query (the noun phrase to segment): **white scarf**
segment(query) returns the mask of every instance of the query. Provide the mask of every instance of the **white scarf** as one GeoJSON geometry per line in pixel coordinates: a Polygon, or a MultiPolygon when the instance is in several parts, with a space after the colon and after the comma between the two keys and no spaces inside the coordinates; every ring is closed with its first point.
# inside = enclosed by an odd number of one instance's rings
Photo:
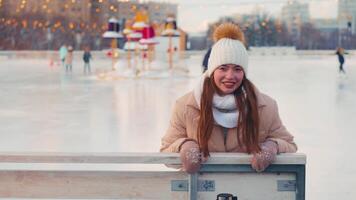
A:
{"type": "MultiPolygon", "coordinates": [[[[231,94],[223,96],[219,96],[218,94],[214,94],[213,99],[213,116],[216,123],[226,128],[233,128],[237,127],[238,114],[239,114],[237,109],[235,97],[233,94],[231,94]]],[[[194,96],[199,108],[201,107],[200,102],[203,89],[204,81],[207,76],[205,72],[201,78],[194,90],[194,96]]]]}

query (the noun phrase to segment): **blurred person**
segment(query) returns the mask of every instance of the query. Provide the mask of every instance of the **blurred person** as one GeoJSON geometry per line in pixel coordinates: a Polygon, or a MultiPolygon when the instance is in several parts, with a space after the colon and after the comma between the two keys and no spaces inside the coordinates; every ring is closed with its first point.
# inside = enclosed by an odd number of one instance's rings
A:
{"type": "Polygon", "coordinates": [[[341,73],[341,72],[345,74],[346,73],[343,67],[343,66],[345,62],[344,54],[346,54],[343,48],[339,47],[338,46],[336,53],[334,53],[338,56],[339,66],[339,73],[341,73]]]}
{"type": "Polygon", "coordinates": [[[50,54],[49,67],[52,71],[53,70],[56,64],[57,66],[57,64],[60,65],[54,61],[56,60],[56,59],[54,54],[52,54],[51,56],[50,54]]]}
{"type": "Polygon", "coordinates": [[[72,72],[72,68],[73,56],[73,48],[72,46],[68,46],[68,51],[66,55],[65,60],[66,72],[70,71],[71,72],[72,72]]]}
{"type": "Polygon", "coordinates": [[[62,63],[62,67],[63,65],[64,67],[65,63],[66,56],[68,52],[66,45],[62,45],[59,50],[60,59],[62,63]]]}
{"type": "Polygon", "coordinates": [[[83,57],[84,65],[84,74],[87,73],[91,74],[89,73],[91,73],[90,65],[90,61],[92,58],[92,56],[90,52],[90,48],[88,47],[86,47],[84,51],[83,57]]]}
{"type": "Polygon", "coordinates": [[[203,72],[205,72],[207,70],[208,66],[208,62],[210,55],[211,51],[211,47],[210,47],[205,54],[203,60],[202,64],[203,68],[203,72]]]}
{"type": "Polygon", "coordinates": [[[202,76],[199,82],[193,90],[177,100],[168,129],[162,140],[160,152],[179,152],[183,170],[189,173],[196,173],[200,168],[201,164],[207,160],[211,152],[240,152],[252,154],[251,167],[258,172],[264,171],[275,159],[278,153],[292,153],[297,151],[297,147],[292,136],[284,126],[280,118],[276,101],[258,90],[254,84],[247,78],[246,71],[248,67],[248,55],[244,43],[244,35],[238,26],[231,23],[223,23],[214,32],[215,43],[211,50],[207,71],[202,76]]]}

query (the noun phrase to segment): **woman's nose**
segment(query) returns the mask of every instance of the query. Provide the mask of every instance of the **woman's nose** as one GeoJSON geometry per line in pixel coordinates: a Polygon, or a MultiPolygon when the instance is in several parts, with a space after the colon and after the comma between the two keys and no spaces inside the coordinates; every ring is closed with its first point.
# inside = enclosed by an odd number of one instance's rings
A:
{"type": "Polygon", "coordinates": [[[226,76],[228,78],[232,78],[234,75],[234,71],[230,69],[230,70],[227,71],[226,76]]]}

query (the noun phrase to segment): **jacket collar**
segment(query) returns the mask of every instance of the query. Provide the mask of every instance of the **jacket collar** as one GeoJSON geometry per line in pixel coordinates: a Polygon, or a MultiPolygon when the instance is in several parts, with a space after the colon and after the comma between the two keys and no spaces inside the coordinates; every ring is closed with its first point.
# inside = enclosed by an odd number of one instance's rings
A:
{"type": "Polygon", "coordinates": [[[259,91],[255,86],[254,88],[257,98],[258,107],[262,107],[267,105],[267,102],[265,98],[265,95],[259,91]]]}

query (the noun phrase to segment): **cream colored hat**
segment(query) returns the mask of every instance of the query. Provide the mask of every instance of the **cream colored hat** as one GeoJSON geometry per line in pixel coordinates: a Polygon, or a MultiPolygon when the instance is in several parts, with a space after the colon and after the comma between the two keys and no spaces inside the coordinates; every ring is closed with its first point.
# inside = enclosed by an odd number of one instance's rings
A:
{"type": "Polygon", "coordinates": [[[235,64],[241,66],[246,73],[248,66],[248,54],[244,44],[244,34],[237,25],[230,23],[223,23],[216,28],[214,32],[214,39],[216,42],[213,46],[210,55],[208,63],[207,75],[210,77],[214,70],[220,66],[224,64],[235,64]]]}

